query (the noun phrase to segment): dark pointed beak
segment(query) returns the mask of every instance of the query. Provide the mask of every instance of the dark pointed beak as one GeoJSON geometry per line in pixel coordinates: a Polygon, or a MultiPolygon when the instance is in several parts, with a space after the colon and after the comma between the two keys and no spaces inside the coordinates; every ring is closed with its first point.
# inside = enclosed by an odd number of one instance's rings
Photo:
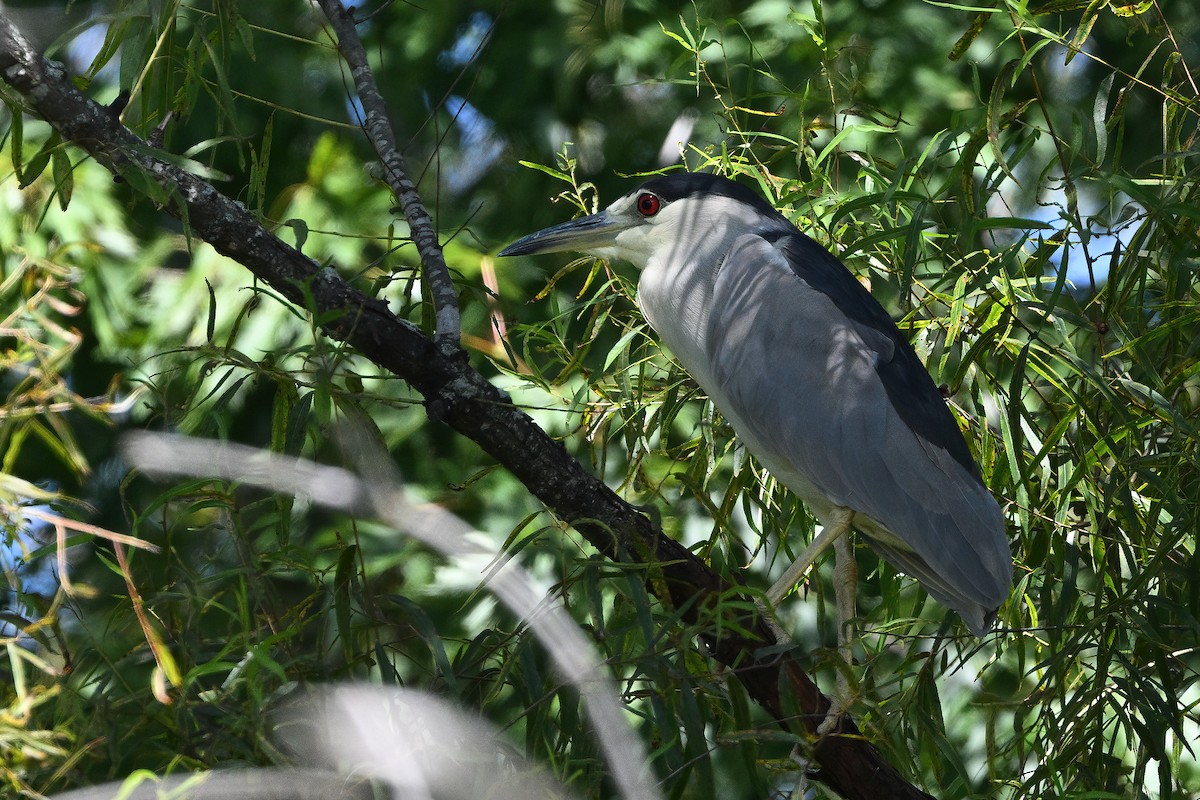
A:
{"type": "Polygon", "coordinates": [[[509,245],[499,252],[500,257],[536,254],[567,251],[588,252],[613,245],[616,235],[630,226],[626,223],[612,218],[606,210],[602,212],[550,227],[526,236],[509,245]]]}

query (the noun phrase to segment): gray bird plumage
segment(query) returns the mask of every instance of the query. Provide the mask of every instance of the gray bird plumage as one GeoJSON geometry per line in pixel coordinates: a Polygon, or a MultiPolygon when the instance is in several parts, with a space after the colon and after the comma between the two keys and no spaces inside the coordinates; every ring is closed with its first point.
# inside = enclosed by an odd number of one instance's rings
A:
{"type": "Polygon", "coordinates": [[[945,401],[913,350],[889,316],[838,259],[800,231],[756,193],[729,180],[709,174],[677,173],[650,179],[604,211],[527,236],[500,252],[504,256],[571,250],[625,259],[642,269],[637,299],[649,323],[734,428],[740,439],[777,480],[794,491],[825,526],[839,507],[854,512],[853,525],[887,561],[920,581],[932,596],[957,611],[977,636],[987,632],[1011,587],[1012,561],[1000,509],[985,485],[945,401]]]}

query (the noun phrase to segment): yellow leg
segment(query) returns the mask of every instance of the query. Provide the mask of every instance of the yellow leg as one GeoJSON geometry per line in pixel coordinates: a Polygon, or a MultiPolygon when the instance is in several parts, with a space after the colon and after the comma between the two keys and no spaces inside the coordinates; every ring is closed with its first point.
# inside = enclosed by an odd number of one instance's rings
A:
{"type": "Polygon", "coordinates": [[[839,507],[834,509],[830,516],[829,522],[775,584],[765,594],[772,608],[796,586],[803,575],[830,545],[845,539],[845,535],[850,532],[853,513],[849,508],[839,507]]]}
{"type": "Polygon", "coordinates": [[[839,537],[834,544],[836,563],[834,571],[834,583],[838,620],[838,633],[839,649],[846,663],[850,663],[855,635],[853,621],[856,615],[856,597],[857,567],[849,537],[839,537]]]}
{"type": "Polygon", "coordinates": [[[835,729],[842,713],[851,703],[849,673],[853,660],[853,647],[855,636],[853,621],[856,615],[856,597],[857,567],[849,537],[841,536],[834,541],[836,561],[833,578],[837,611],[839,653],[842,663],[838,668],[836,692],[826,717],[818,728],[818,733],[826,733],[835,729]]]}

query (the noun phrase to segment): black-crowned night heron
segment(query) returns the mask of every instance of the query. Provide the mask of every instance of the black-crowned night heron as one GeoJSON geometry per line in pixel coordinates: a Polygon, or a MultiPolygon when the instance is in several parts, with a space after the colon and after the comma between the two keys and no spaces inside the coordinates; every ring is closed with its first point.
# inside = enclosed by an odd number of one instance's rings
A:
{"type": "Polygon", "coordinates": [[[740,439],[775,478],[797,494],[822,524],[823,532],[767,594],[773,606],[790,591],[820,551],[853,528],[861,532],[876,551],[898,569],[918,579],[930,595],[958,612],[975,635],[987,633],[1012,584],[1012,560],[1001,511],[987,488],[941,393],[892,319],[840,261],[799,230],[755,192],[720,176],[677,172],[648,180],[601,212],[530,234],[502,250],[501,257],[569,250],[623,259],[642,269],[637,298],[648,322],[733,427],[740,439]]]}

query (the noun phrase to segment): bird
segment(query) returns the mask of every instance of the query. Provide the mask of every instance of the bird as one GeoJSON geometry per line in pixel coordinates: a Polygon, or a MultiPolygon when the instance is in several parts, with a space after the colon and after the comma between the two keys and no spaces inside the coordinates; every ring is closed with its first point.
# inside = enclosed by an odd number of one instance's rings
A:
{"type": "Polygon", "coordinates": [[[678,171],[651,177],[602,211],[532,233],[500,250],[502,258],[567,251],[630,262],[640,270],[636,299],[646,320],[764,468],[805,503],[823,531],[766,594],[773,607],[794,588],[803,573],[827,546],[856,529],[883,560],[917,580],[934,599],[957,612],[971,633],[982,638],[994,625],[997,612],[1011,591],[1013,564],[1003,513],[987,486],[943,395],[891,317],[843,263],[750,188],[715,173],[678,171]]]}

